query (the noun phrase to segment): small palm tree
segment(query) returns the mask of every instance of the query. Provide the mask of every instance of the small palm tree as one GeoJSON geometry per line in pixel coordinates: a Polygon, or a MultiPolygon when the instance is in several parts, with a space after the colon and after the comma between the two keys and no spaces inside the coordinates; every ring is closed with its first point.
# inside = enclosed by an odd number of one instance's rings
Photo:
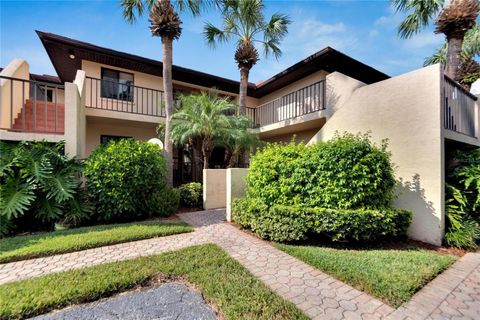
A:
{"type": "Polygon", "coordinates": [[[446,57],[446,74],[457,81],[460,80],[458,72],[461,64],[461,55],[463,40],[467,31],[474,27],[480,8],[478,0],[452,0],[448,2],[444,0],[391,0],[397,11],[405,11],[410,13],[399,27],[399,33],[402,38],[408,38],[412,36],[428,25],[437,16],[435,20],[436,28],[435,33],[444,33],[448,43],[448,47],[446,57]]]}
{"type": "Polygon", "coordinates": [[[230,128],[226,134],[220,137],[219,144],[224,146],[226,150],[225,155],[225,162],[230,169],[234,167],[239,156],[247,152],[260,145],[260,141],[257,134],[253,133],[250,129],[254,126],[252,122],[247,116],[233,116],[229,118],[229,126],[230,128]]]}
{"type": "Polygon", "coordinates": [[[179,38],[181,34],[181,21],[175,7],[181,12],[188,10],[195,16],[199,16],[201,9],[216,1],[190,0],[176,0],[173,5],[169,0],[122,0],[121,5],[123,9],[124,18],[131,24],[135,21],[137,16],[141,16],[145,10],[149,10],[149,16],[150,28],[152,35],[160,37],[162,41],[163,83],[166,119],[165,124],[165,133],[164,150],[167,166],[167,173],[166,178],[169,185],[173,185],[173,146],[170,138],[171,128],[171,122],[174,106],[173,95],[172,72],[172,53],[173,41],[179,38]]]}
{"type": "Polygon", "coordinates": [[[201,141],[201,147],[204,169],[208,169],[210,156],[215,146],[215,142],[220,137],[229,133],[230,129],[230,123],[228,113],[235,111],[236,107],[228,98],[220,98],[216,93],[208,92],[201,92],[200,94],[180,95],[181,107],[173,116],[172,135],[172,140],[179,145],[184,145],[194,140],[201,141]]]}
{"type": "Polygon", "coordinates": [[[239,115],[245,115],[246,111],[246,101],[248,81],[250,69],[259,61],[259,55],[254,43],[258,43],[262,45],[265,56],[272,54],[277,58],[281,56],[281,51],[279,47],[280,41],[284,38],[287,33],[287,27],[291,19],[286,15],[277,13],[273,14],[267,22],[264,16],[264,3],[260,0],[221,0],[223,9],[222,18],[222,27],[219,28],[210,23],[205,24],[204,34],[206,41],[213,47],[217,43],[226,42],[235,37],[237,48],[234,57],[240,72],[239,107],[239,115]]]}

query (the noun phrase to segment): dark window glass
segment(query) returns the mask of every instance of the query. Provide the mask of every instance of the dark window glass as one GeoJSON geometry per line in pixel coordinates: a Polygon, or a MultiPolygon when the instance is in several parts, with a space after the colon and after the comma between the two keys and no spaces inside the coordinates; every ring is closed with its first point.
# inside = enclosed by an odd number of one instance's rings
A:
{"type": "Polygon", "coordinates": [[[102,144],[106,144],[110,142],[111,141],[117,141],[123,139],[130,139],[133,137],[125,136],[121,136],[105,135],[101,135],[100,139],[100,143],[102,144]]]}
{"type": "Polygon", "coordinates": [[[102,97],[120,100],[127,101],[133,101],[133,74],[123,72],[104,68],[102,68],[102,80],[101,95],[102,97]]]}

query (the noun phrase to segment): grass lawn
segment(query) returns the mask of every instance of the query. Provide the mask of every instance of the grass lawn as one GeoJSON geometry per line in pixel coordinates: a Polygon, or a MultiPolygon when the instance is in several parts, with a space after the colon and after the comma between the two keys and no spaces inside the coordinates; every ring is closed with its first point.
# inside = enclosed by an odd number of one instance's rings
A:
{"type": "Polygon", "coordinates": [[[99,299],[147,283],[152,279],[160,277],[176,279],[181,278],[201,290],[207,301],[217,307],[222,315],[227,319],[309,319],[294,306],[271,291],[241,265],[216,245],[207,244],[154,256],[144,257],[131,260],[111,263],[78,270],[69,271],[11,283],[0,286],[0,319],[20,318],[36,315],[70,305],[99,299]]]}
{"type": "Polygon", "coordinates": [[[404,250],[384,250],[378,249],[360,250],[351,250],[314,246],[301,246],[277,244],[278,248],[352,286],[384,301],[392,306],[397,307],[410,299],[413,294],[456,261],[457,257],[450,255],[445,255],[424,249],[404,250]]]}
{"type": "Polygon", "coordinates": [[[105,225],[72,229],[22,236],[0,239],[0,263],[8,262],[31,258],[70,252],[91,248],[121,243],[130,241],[189,232],[193,230],[191,226],[179,221],[157,221],[159,220],[123,224],[105,225]]]}

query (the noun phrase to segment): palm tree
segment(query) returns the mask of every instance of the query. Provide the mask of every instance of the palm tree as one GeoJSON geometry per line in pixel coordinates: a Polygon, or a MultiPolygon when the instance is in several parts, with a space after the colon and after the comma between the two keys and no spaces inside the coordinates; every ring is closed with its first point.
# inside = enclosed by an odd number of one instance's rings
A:
{"type": "Polygon", "coordinates": [[[204,6],[213,2],[200,0],[178,0],[174,1],[174,5],[168,0],[122,0],[121,5],[123,9],[123,16],[127,22],[132,23],[136,20],[137,16],[141,16],[145,10],[149,10],[149,16],[150,28],[152,35],[160,37],[162,42],[163,76],[163,85],[165,104],[166,117],[165,124],[165,133],[164,150],[167,166],[167,171],[166,178],[169,185],[173,185],[173,146],[170,138],[171,128],[171,122],[174,104],[173,99],[172,68],[172,53],[173,41],[180,37],[182,29],[180,26],[182,22],[175,8],[182,12],[187,10],[195,16],[199,15],[204,6]]]}
{"type": "Polygon", "coordinates": [[[173,116],[172,131],[171,136],[173,141],[179,145],[184,145],[194,140],[201,141],[201,147],[204,169],[208,169],[210,156],[215,146],[215,142],[220,137],[229,133],[230,129],[230,123],[228,113],[235,111],[236,107],[227,97],[221,98],[215,93],[202,91],[200,94],[182,95],[179,97],[181,102],[181,107],[173,116]]]}
{"type": "MultiPolygon", "coordinates": [[[[480,76],[480,65],[473,59],[480,54],[480,25],[477,24],[465,34],[461,54],[461,64],[459,69],[459,73],[457,77],[460,84],[468,91],[470,90],[471,86],[480,76]]],[[[446,42],[439,48],[438,48],[432,56],[426,58],[424,62],[424,66],[430,65],[438,63],[446,64],[447,60],[448,42],[446,42]]]]}
{"type": "Polygon", "coordinates": [[[229,168],[233,168],[235,165],[238,157],[248,151],[250,151],[254,148],[260,145],[260,140],[257,135],[250,130],[249,129],[253,127],[252,121],[247,116],[233,116],[229,118],[229,126],[230,128],[226,134],[220,137],[219,144],[225,147],[225,162],[229,168]]]}
{"type": "Polygon", "coordinates": [[[435,20],[436,27],[435,32],[445,34],[448,45],[446,57],[446,74],[450,77],[458,81],[459,71],[461,63],[461,53],[463,40],[467,31],[474,27],[480,8],[478,0],[453,0],[449,1],[443,0],[391,0],[397,11],[405,11],[410,13],[399,26],[399,35],[403,38],[408,38],[419,32],[423,28],[429,25],[435,16],[437,16],[435,20]]]}
{"type": "Polygon", "coordinates": [[[260,0],[221,0],[223,8],[222,17],[222,27],[219,28],[210,23],[205,24],[204,35],[206,40],[212,47],[218,43],[227,42],[232,38],[236,38],[236,50],[234,58],[240,71],[239,110],[240,115],[246,115],[246,101],[248,80],[250,69],[259,61],[259,55],[255,43],[261,44],[266,57],[272,54],[277,58],[281,56],[281,51],[279,47],[280,41],[284,38],[287,33],[287,27],[291,19],[286,15],[277,13],[273,14],[267,22],[263,14],[264,8],[264,3],[260,0]]]}

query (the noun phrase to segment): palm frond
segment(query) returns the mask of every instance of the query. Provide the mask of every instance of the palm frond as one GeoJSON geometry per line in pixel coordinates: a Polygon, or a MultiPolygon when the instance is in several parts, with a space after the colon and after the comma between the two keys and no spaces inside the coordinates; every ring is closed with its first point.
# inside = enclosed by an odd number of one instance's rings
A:
{"type": "Polygon", "coordinates": [[[150,10],[155,2],[155,0],[121,0],[120,4],[122,8],[123,12],[123,16],[126,21],[130,23],[134,23],[138,16],[142,16],[145,10],[150,10]]]}
{"type": "Polygon", "coordinates": [[[444,4],[444,0],[390,0],[393,6],[397,12],[406,12],[408,15],[401,23],[398,29],[399,37],[405,38],[409,38],[420,31],[427,26],[442,8],[444,4]]]}

